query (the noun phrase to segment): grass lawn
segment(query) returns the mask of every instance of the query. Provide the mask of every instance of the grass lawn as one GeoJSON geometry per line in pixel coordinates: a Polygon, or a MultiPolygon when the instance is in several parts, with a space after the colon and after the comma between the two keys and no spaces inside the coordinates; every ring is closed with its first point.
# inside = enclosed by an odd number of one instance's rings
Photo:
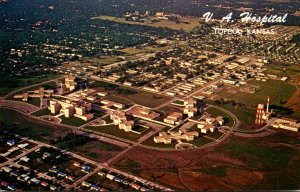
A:
{"type": "Polygon", "coordinates": [[[177,100],[173,102],[171,102],[178,105],[182,105],[183,107],[184,103],[182,100],[177,100]]]}
{"type": "Polygon", "coordinates": [[[206,111],[213,117],[222,116],[224,119],[224,125],[227,126],[232,127],[234,123],[234,120],[230,115],[223,111],[218,109],[218,108],[213,107],[209,107],[206,111]]]}
{"type": "Polygon", "coordinates": [[[106,117],[101,120],[104,120],[106,123],[107,124],[114,122],[110,119],[110,115],[107,115],[106,117]]]}
{"type": "Polygon", "coordinates": [[[39,117],[47,115],[50,115],[51,114],[48,108],[44,108],[36,112],[32,113],[32,115],[39,117]]]}
{"type": "Polygon", "coordinates": [[[94,86],[100,88],[100,90],[111,93],[110,94],[110,96],[114,96],[119,98],[120,99],[126,100],[126,103],[130,102],[145,106],[147,107],[154,108],[165,103],[170,100],[171,100],[171,97],[166,96],[157,94],[156,93],[148,92],[143,90],[131,88],[126,87],[105,82],[103,83],[102,81],[98,81],[94,86]],[[120,88],[132,91],[132,94],[120,93],[118,93],[117,89],[121,89],[120,88]]]}
{"type": "Polygon", "coordinates": [[[148,130],[150,128],[147,128],[143,126],[136,124],[135,126],[134,124],[133,131],[135,131],[141,133],[142,133],[148,130]]]}
{"type": "Polygon", "coordinates": [[[254,94],[239,92],[235,94],[228,92],[228,90],[224,90],[219,93],[220,96],[230,100],[235,100],[250,107],[256,107],[258,103],[266,104],[267,100],[267,97],[270,96],[270,104],[281,105],[282,105],[293,95],[296,90],[296,87],[286,82],[274,80],[267,80],[266,82],[251,80],[253,81],[249,81],[250,86],[251,85],[258,86],[259,88],[254,94]]]}
{"type": "Polygon", "coordinates": [[[223,145],[216,149],[219,153],[221,151],[226,151],[230,153],[234,157],[242,159],[247,159],[248,165],[251,168],[263,171],[275,171],[279,169],[282,169],[288,165],[289,161],[295,153],[293,149],[287,148],[272,147],[259,144],[261,143],[259,139],[253,139],[249,141],[241,141],[235,138],[234,138],[228,143],[223,145]]]}
{"type": "Polygon", "coordinates": [[[133,141],[137,141],[137,139],[142,135],[130,132],[126,132],[122,130],[121,130],[115,125],[109,124],[111,125],[107,125],[95,127],[87,127],[85,128],[96,132],[98,132],[108,134],[113,136],[118,137],[125,139],[127,139],[133,141]]]}
{"type": "Polygon", "coordinates": [[[29,98],[28,101],[28,103],[34,105],[38,107],[40,107],[40,99],[38,98],[29,98]]]}
{"type": "Polygon", "coordinates": [[[136,25],[143,25],[152,27],[167,28],[175,30],[182,30],[188,32],[190,32],[195,28],[201,25],[200,24],[201,19],[199,18],[182,17],[179,19],[180,23],[176,23],[175,21],[163,20],[157,22],[151,23],[143,23],[139,22],[127,21],[125,19],[111,16],[98,16],[100,17],[95,17],[92,19],[99,19],[112,21],[122,23],[124,23],[136,25]]]}
{"type": "Polygon", "coordinates": [[[223,133],[217,130],[216,130],[212,133],[205,134],[206,136],[216,139],[220,138],[223,134],[223,133]]]}
{"type": "Polygon", "coordinates": [[[266,65],[267,71],[265,71],[269,74],[273,74],[276,75],[280,77],[285,77],[283,76],[290,77],[294,77],[299,78],[300,69],[299,66],[295,65],[285,64],[271,64],[273,63],[266,65]],[[283,70],[284,69],[286,70],[283,70]]]}
{"type": "Polygon", "coordinates": [[[206,144],[214,141],[214,140],[204,137],[200,135],[199,137],[192,141],[188,142],[186,142],[194,145],[198,147],[202,146],[206,144]]]}
{"type": "Polygon", "coordinates": [[[17,86],[15,87],[9,87],[1,86],[0,89],[0,96],[6,95],[7,94],[11,92],[20,88],[28,86],[33,84],[40,83],[44,81],[48,80],[54,77],[56,75],[52,73],[48,73],[50,74],[46,74],[37,76],[17,77],[13,80],[17,81],[17,86]]]}
{"type": "Polygon", "coordinates": [[[65,116],[61,116],[58,118],[62,119],[62,122],[60,123],[73,126],[78,127],[85,124],[89,122],[90,121],[85,121],[75,117],[66,118],[65,116]]]}
{"type": "Polygon", "coordinates": [[[24,136],[32,138],[32,139],[44,142],[49,142],[50,139],[53,139],[59,136],[65,135],[70,130],[66,129],[62,129],[64,128],[57,129],[49,126],[41,125],[32,122],[27,119],[21,114],[15,111],[8,109],[0,108],[0,124],[4,125],[3,126],[3,129],[11,130],[11,132],[24,136]]]}

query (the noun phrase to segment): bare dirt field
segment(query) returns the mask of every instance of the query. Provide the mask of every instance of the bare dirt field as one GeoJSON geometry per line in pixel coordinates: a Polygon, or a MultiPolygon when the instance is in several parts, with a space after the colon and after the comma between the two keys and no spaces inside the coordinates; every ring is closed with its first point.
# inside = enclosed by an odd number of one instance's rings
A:
{"type": "Polygon", "coordinates": [[[254,189],[298,189],[300,184],[300,177],[297,173],[300,168],[300,154],[299,149],[300,139],[300,134],[292,134],[281,132],[264,138],[254,139],[247,139],[236,137],[232,137],[223,143],[213,148],[207,149],[198,149],[186,151],[176,151],[172,152],[158,151],[137,147],[132,149],[124,156],[120,158],[119,163],[114,164],[114,166],[125,171],[131,172],[144,178],[158,182],[176,189],[191,190],[212,190],[216,189],[221,190],[254,189]],[[286,175],[286,179],[279,179],[281,175],[286,175]]]}

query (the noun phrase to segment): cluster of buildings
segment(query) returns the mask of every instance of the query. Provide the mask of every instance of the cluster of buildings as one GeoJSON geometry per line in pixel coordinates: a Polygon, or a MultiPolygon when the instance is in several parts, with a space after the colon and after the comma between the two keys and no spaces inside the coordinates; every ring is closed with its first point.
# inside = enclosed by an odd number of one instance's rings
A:
{"type": "Polygon", "coordinates": [[[140,106],[137,106],[127,111],[127,114],[132,116],[135,117],[146,120],[149,120],[150,121],[155,119],[160,116],[160,114],[154,111],[144,107],[140,106]]]}
{"type": "Polygon", "coordinates": [[[124,104],[113,101],[112,101],[105,99],[103,100],[102,100],[99,102],[105,106],[102,106],[102,108],[109,110],[115,109],[116,110],[121,110],[125,108],[125,105],[124,104]]]}
{"type": "Polygon", "coordinates": [[[204,119],[203,120],[199,120],[201,121],[197,124],[197,127],[202,131],[200,132],[205,134],[209,132],[214,132],[217,126],[222,126],[224,124],[224,120],[223,117],[219,116],[218,116],[215,118],[209,116],[205,116],[200,119],[204,119]]]}
{"type": "Polygon", "coordinates": [[[157,143],[171,144],[173,140],[179,141],[180,140],[192,141],[199,136],[199,133],[196,131],[184,131],[181,130],[177,131],[168,133],[164,132],[160,132],[159,135],[154,137],[154,142],[157,143]]]}
{"type": "Polygon", "coordinates": [[[197,111],[197,105],[196,107],[197,102],[192,98],[191,98],[184,100],[184,105],[183,114],[189,115],[187,116],[190,118],[194,117],[197,113],[198,109],[197,111]]]}
{"type": "MultiPolygon", "coordinates": [[[[112,172],[107,173],[106,171],[102,170],[97,173],[100,177],[103,177],[112,181],[123,184],[132,188],[136,190],[143,191],[149,191],[150,189],[150,185],[149,187],[146,183],[142,183],[137,181],[132,181],[128,178],[121,176],[120,178],[119,174],[112,172]]],[[[89,182],[85,181],[81,183],[83,187],[84,186],[90,188],[94,190],[96,190],[95,188],[97,188],[101,190],[100,191],[106,191],[105,189],[99,187],[96,185],[89,182]]],[[[98,192],[99,190],[97,190],[98,192]]]]}
{"type": "Polygon", "coordinates": [[[156,22],[162,20],[168,20],[170,16],[175,16],[176,15],[173,14],[167,14],[163,12],[156,12],[155,14],[151,14],[151,12],[146,10],[144,14],[139,11],[135,11],[133,12],[126,12],[123,17],[127,20],[129,21],[140,22],[149,23],[156,22]]]}
{"type": "MultiPolygon", "coordinates": [[[[189,128],[192,127],[193,122],[190,122],[183,124],[180,128],[176,128],[176,131],[162,132],[159,133],[159,135],[154,137],[154,142],[156,143],[160,143],[169,144],[173,142],[171,141],[179,141],[181,140],[192,141],[198,137],[199,137],[199,132],[197,131],[189,131],[189,128]]],[[[201,133],[206,134],[209,132],[214,132],[217,127],[217,126],[221,126],[225,123],[223,117],[219,116],[215,118],[206,115],[202,117],[200,121],[197,121],[197,127],[200,131],[201,133]]]]}
{"type": "Polygon", "coordinates": [[[63,94],[67,92],[73,91],[75,90],[77,86],[76,77],[72,75],[68,75],[64,80],[64,83],[61,83],[61,86],[58,90],[58,94],[63,94]]]}
{"type": "Polygon", "coordinates": [[[276,128],[284,129],[296,132],[298,132],[300,128],[300,122],[299,124],[297,120],[295,120],[286,118],[282,118],[280,119],[276,119],[272,124],[273,127],[276,128]]]}
{"type": "Polygon", "coordinates": [[[20,94],[16,94],[12,97],[15,99],[20,99],[25,102],[27,102],[29,98],[40,98],[49,97],[47,98],[51,97],[54,92],[54,90],[45,90],[45,88],[41,87],[40,88],[32,91],[28,91],[20,94]]]}
{"type": "Polygon", "coordinates": [[[127,118],[125,114],[125,112],[121,111],[112,111],[110,114],[110,119],[113,121],[114,125],[118,125],[119,129],[126,131],[124,132],[128,132],[132,131],[133,125],[134,127],[134,122],[129,120],[127,120],[127,118]]]}
{"type": "Polygon", "coordinates": [[[76,102],[74,101],[67,100],[63,101],[55,100],[50,100],[50,103],[48,108],[52,114],[62,114],[67,118],[73,117],[73,116],[81,119],[85,121],[88,121],[92,119],[93,118],[93,114],[92,113],[88,113],[90,112],[92,108],[92,104],[87,102],[81,101],[81,100],[76,102]]]}

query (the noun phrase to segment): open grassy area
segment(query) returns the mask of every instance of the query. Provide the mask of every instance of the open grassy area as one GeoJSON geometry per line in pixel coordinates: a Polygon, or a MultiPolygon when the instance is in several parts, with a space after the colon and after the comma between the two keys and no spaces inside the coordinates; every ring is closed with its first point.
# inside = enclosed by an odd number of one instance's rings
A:
{"type": "Polygon", "coordinates": [[[234,120],[230,115],[223,111],[218,109],[218,108],[213,107],[209,107],[206,111],[207,112],[213,117],[222,116],[224,119],[224,125],[227,126],[232,127],[234,123],[234,120]]]}
{"type": "Polygon", "coordinates": [[[38,117],[40,117],[46,115],[50,115],[50,110],[49,112],[48,108],[44,108],[40,110],[33,113],[31,114],[38,117]]]}
{"type": "Polygon", "coordinates": [[[58,118],[62,119],[62,122],[60,123],[73,126],[78,127],[85,124],[89,122],[90,121],[85,121],[75,117],[66,118],[65,116],[61,116],[58,118]]]}
{"type": "Polygon", "coordinates": [[[16,78],[9,80],[11,81],[15,81],[14,85],[9,85],[9,87],[7,83],[1,81],[2,86],[0,88],[0,96],[2,96],[20,88],[28,86],[33,84],[40,83],[44,81],[48,80],[54,77],[56,75],[52,73],[50,73],[48,74],[40,75],[36,76],[18,77],[14,77],[16,78]]]}
{"type": "Polygon", "coordinates": [[[40,107],[40,101],[42,101],[38,98],[31,98],[28,100],[28,104],[29,103],[38,107],[40,107]]]}
{"type": "Polygon", "coordinates": [[[127,139],[133,141],[135,141],[141,136],[138,134],[130,132],[126,132],[124,131],[119,129],[116,125],[110,124],[111,125],[107,125],[95,127],[85,127],[85,128],[93,131],[108,134],[117,137],[124,138],[122,139],[127,139]]]}
{"type": "Polygon", "coordinates": [[[143,133],[149,129],[145,127],[137,124],[135,125],[134,126],[132,130],[140,133],[143,133]]]}
{"type": "Polygon", "coordinates": [[[251,107],[255,107],[260,103],[266,104],[267,100],[267,97],[270,96],[270,104],[278,105],[282,105],[293,95],[296,90],[296,87],[286,82],[273,80],[267,80],[266,82],[258,81],[253,80],[248,83],[252,85],[259,87],[257,91],[253,94],[250,93],[238,92],[235,94],[230,93],[230,91],[226,90],[221,91],[219,94],[222,97],[230,100],[234,100],[241,103],[251,107]]]}
{"type": "Polygon", "coordinates": [[[234,157],[242,159],[247,159],[249,167],[259,170],[265,171],[269,171],[281,169],[285,167],[288,163],[295,153],[293,149],[287,148],[281,148],[277,147],[275,148],[268,146],[264,145],[260,145],[260,140],[254,139],[250,141],[246,141],[242,142],[240,140],[233,138],[229,143],[218,148],[217,151],[226,151],[230,153],[234,157]]]}
{"type": "Polygon", "coordinates": [[[300,67],[296,65],[286,64],[271,63],[266,66],[267,70],[266,72],[269,74],[277,75],[279,77],[284,77],[284,76],[292,78],[298,78],[299,80],[300,67]]]}
{"type": "Polygon", "coordinates": [[[172,104],[181,105],[183,106],[184,105],[184,101],[182,100],[177,100],[173,102],[172,103],[172,104]]]}
{"type": "Polygon", "coordinates": [[[49,142],[52,139],[54,139],[59,136],[62,136],[68,133],[68,131],[70,130],[61,128],[59,129],[53,127],[42,125],[37,124],[30,121],[25,117],[21,114],[15,111],[8,109],[0,108],[0,124],[3,129],[5,129],[9,130],[14,133],[32,138],[32,139],[45,142],[49,142]]]}
{"type": "Polygon", "coordinates": [[[115,96],[119,98],[119,99],[123,99],[127,101],[128,102],[130,102],[148,107],[153,108],[163,104],[172,99],[171,98],[171,97],[166,96],[146,91],[138,89],[131,88],[101,81],[97,81],[93,86],[96,88],[99,88],[100,90],[105,91],[110,93],[110,96],[115,96]],[[120,93],[120,91],[117,91],[121,88],[131,91],[130,92],[132,93],[128,94],[124,93],[120,93]]]}
{"type": "Polygon", "coordinates": [[[99,19],[117,22],[122,23],[124,23],[136,25],[142,25],[154,27],[167,28],[175,30],[181,30],[185,31],[190,32],[195,28],[201,25],[200,24],[201,19],[199,18],[183,17],[179,18],[180,23],[176,23],[175,21],[163,20],[157,22],[151,23],[143,23],[139,22],[127,21],[125,19],[111,16],[98,16],[100,17],[95,17],[92,19],[99,19]]]}
{"type": "Polygon", "coordinates": [[[221,145],[215,150],[218,152],[224,152],[229,155],[233,158],[237,158],[247,163],[247,167],[254,171],[260,171],[264,172],[264,178],[263,183],[257,186],[251,186],[257,190],[294,190],[299,188],[300,182],[300,178],[299,174],[300,168],[300,154],[298,149],[294,148],[299,142],[297,139],[297,135],[288,133],[277,133],[267,137],[262,140],[260,139],[243,139],[235,137],[228,142],[221,145]]]}
{"type": "Polygon", "coordinates": [[[214,141],[214,140],[204,137],[200,135],[200,136],[192,141],[188,142],[186,142],[194,145],[198,147],[202,146],[206,144],[214,141]]]}

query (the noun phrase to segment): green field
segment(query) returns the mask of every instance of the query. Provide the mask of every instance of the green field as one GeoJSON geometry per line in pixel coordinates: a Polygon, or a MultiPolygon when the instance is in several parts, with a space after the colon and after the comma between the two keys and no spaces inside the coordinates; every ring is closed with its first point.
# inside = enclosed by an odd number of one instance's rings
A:
{"type": "Polygon", "coordinates": [[[64,128],[57,129],[53,127],[42,125],[36,124],[30,121],[25,117],[21,114],[15,111],[9,109],[1,108],[0,109],[0,128],[11,130],[12,132],[20,135],[29,137],[35,140],[46,142],[49,142],[50,140],[55,138],[59,136],[62,136],[68,133],[68,129],[62,129],[64,128]]]}
{"type": "Polygon", "coordinates": [[[31,98],[28,100],[28,104],[29,103],[38,107],[40,107],[40,99],[38,98],[31,98]]]}
{"type": "Polygon", "coordinates": [[[299,76],[300,70],[299,66],[295,65],[285,64],[279,64],[271,63],[266,66],[267,70],[266,72],[269,74],[277,75],[279,77],[284,77],[284,76],[292,78],[298,78],[299,80],[299,76]]]}
{"type": "Polygon", "coordinates": [[[33,113],[31,114],[38,117],[39,117],[47,115],[50,115],[50,110],[49,112],[48,108],[44,108],[40,110],[33,113]]]}
{"type": "Polygon", "coordinates": [[[61,123],[64,124],[72,126],[78,127],[85,124],[89,122],[90,121],[85,121],[75,117],[66,118],[65,116],[61,116],[58,118],[62,119],[61,123]]]}
{"type": "Polygon", "coordinates": [[[7,81],[6,83],[6,79],[4,79],[0,80],[1,87],[0,88],[0,96],[6,95],[7,94],[18,89],[38,83],[51,79],[56,75],[54,74],[50,73],[48,74],[36,76],[18,77],[7,79],[7,81]],[[11,81],[14,81],[12,84],[11,81]]]}
{"type": "Polygon", "coordinates": [[[134,126],[132,130],[140,133],[143,133],[149,129],[150,128],[147,128],[143,126],[137,124],[135,125],[134,126]]]}
{"type": "Polygon", "coordinates": [[[201,18],[187,17],[180,17],[179,20],[180,22],[178,23],[174,21],[165,20],[157,21],[159,22],[147,23],[148,22],[143,23],[139,22],[127,21],[125,19],[111,16],[98,16],[100,17],[95,17],[92,19],[99,19],[117,22],[121,23],[125,23],[135,25],[143,25],[152,27],[167,28],[175,30],[182,30],[188,32],[194,31],[193,30],[193,29],[199,26],[200,26],[201,18]]]}
{"type": "Polygon", "coordinates": [[[226,151],[230,153],[234,157],[243,159],[247,159],[249,167],[257,170],[266,171],[270,171],[274,170],[283,169],[288,163],[295,153],[293,149],[287,148],[274,148],[259,144],[261,143],[259,139],[254,139],[250,141],[242,142],[240,140],[232,138],[229,143],[218,148],[217,151],[226,151]]]}
{"type": "Polygon", "coordinates": [[[181,105],[183,106],[184,104],[185,103],[181,100],[177,100],[173,102],[172,101],[172,105],[174,102],[174,104],[181,105]]]}
{"type": "Polygon", "coordinates": [[[110,93],[110,96],[108,97],[113,96],[117,97],[120,99],[126,100],[126,103],[130,102],[152,108],[154,108],[165,103],[170,100],[171,100],[171,97],[166,96],[146,91],[138,89],[131,88],[101,81],[97,81],[93,86],[98,88],[103,91],[110,93]],[[129,94],[119,90],[121,89],[128,90],[129,94]]]}
{"type": "Polygon", "coordinates": [[[258,81],[253,80],[249,82],[249,85],[253,85],[259,87],[257,91],[253,94],[249,93],[239,92],[235,94],[230,93],[228,90],[221,91],[219,94],[220,96],[229,100],[234,100],[241,103],[251,107],[256,107],[258,103],[266,104],[267,102],[267,97],[270,96],[270,104],[278,105],[282,105],[295,93],[296,89],[296,87],[286,82],[273,80],[267,80],[266,82],[258,81]]]}
{"type": "Polygon", "coordinates": [[[117,137],[133,141],[137,141],[137,139],[142,135],[130,132],[126,132],[122,130],[119,129],[116,125],[110,124],[111,125],[107,125],[95,127],[89,126],[91,127],[84,127],[87,129],[97,132],[108,134],[117,137]]]}
{"type": "Polygon", "coordinates": [[[197,147],[199,147],[214,141],[214,140],[204,137],[200,135],[200,136],[192,141],[186,143],[189,143],[195,145],[197,147]]]}
{"type": "MultiPolygon", "coordinates": [[[[250,170],[255,171],[260,171],[264,173],[264,179],[262,183],[257,186],[250,186],[254,189],[259,190],[294,190],[299,189],[300,183],[300,178],[299,174],[300,168],[300,155],[299,151],[295,147],[300,142],[297,140],[297,136],[286,135],[286,133],[278,133],[267,137],[262,140],[260,139],[244,139],[236,137],[232,138],[229,142],[223,144],[216,148],[216,152],[220,153],[220,152],[228,154],[232,158],[236,158],[245,162],[250,170]]],[[[244,166],[241,167],[243,171],[244,166]]]]}

